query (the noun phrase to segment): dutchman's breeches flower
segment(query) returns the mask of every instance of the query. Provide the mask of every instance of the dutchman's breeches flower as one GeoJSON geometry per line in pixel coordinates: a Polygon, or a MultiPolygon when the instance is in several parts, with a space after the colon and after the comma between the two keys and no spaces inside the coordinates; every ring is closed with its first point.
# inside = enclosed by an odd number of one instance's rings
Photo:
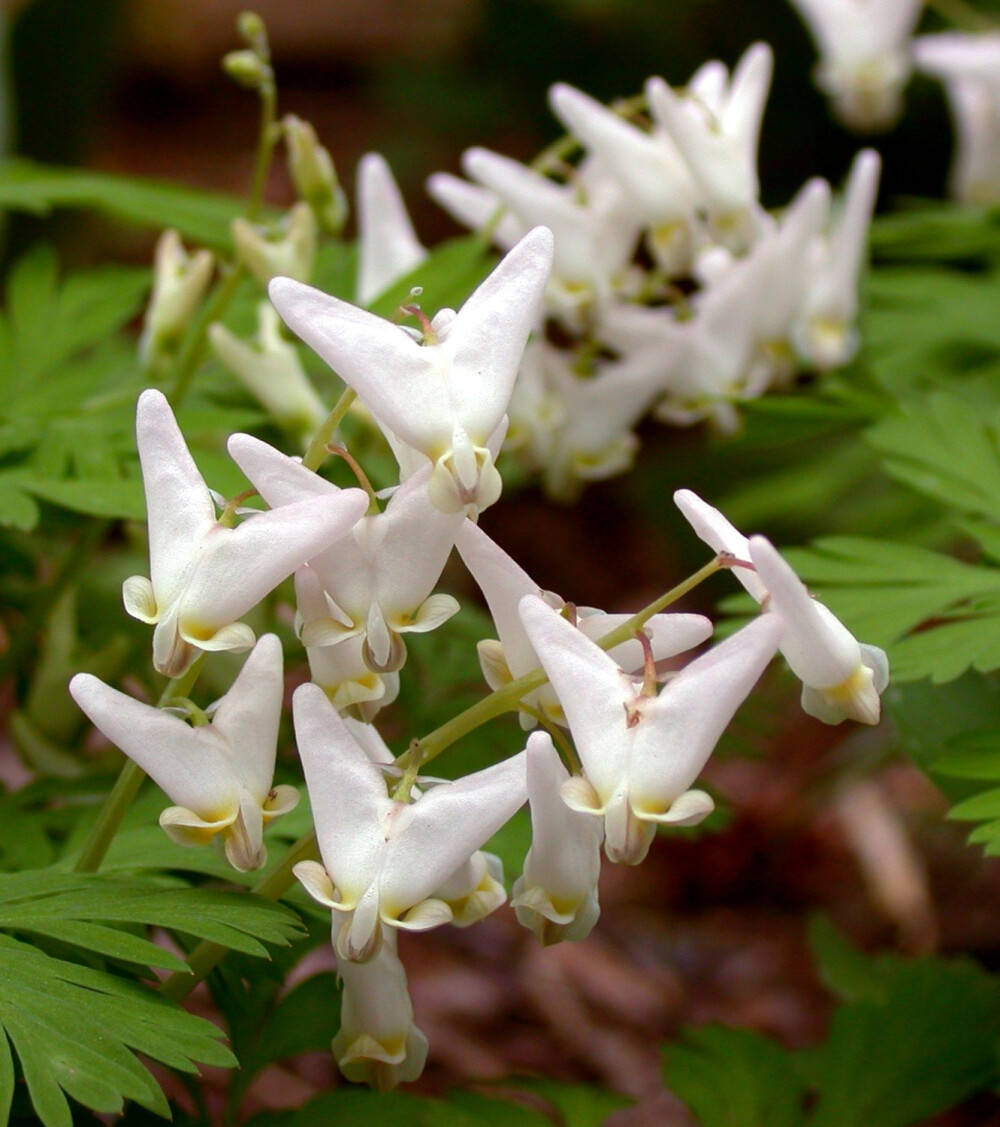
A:
{"type": "Polygon", "coordinates": [[[288,325],[355,389],[382,427],[433,463],[427,490],[434,504],[445,512],[478,511],[497,499],[502,485],[490,445],[506,427],[506,409],[528,335],[537,319],[552,260],[552,234],[539,227],[524,237],[456,313],[443,309],[433,319],[421,344],[399,326],[285,277],[271,282],[270,297],[288,325]]]}
{"type": "Polygon", "coordinates": [[[343,987],[340,1028],[332,1043],[332,1051],[345,1078],[355,1083],[366,1083],[381,1092],[418,1078],[423,1070],[428,1050],[428,1040],[413,1023],[413,1010],[407,987],[406,974],[397,954],[395,936],[389,933],[372,960],[362,964],[341,959],[338,968],[343,987]]]}
{"type": "Polygon", "coordinates": [[[310,796],[323,865],[303,861],[293,870],[313,898],[346,918],[334,927],[334,943],[340,959],[364,963],[379,952],[385,927],[424,930],[455,920],[456,912],[448,901],[458,891],[464,898],[476,891],[462,876],[451,882],[479,848],[527,800],[524,753],[455,782],[438,784],[410,803],[391,796],[381,771],[359,746],[320,688],[305,684],[296,691],[293,703],[296,734],[310,796]]]}
{"type": "Polygon", "coordinates": [[[802,709],[826,723],[836,724],[848,718],[870,724],[880,722],[880,696],[888,682],[888,664],[884,650],[859,642],[825,605],[813,599],[797,576],[765,537],[757,536],[747,539],[718,511],[687,489],[675,492],[674,500],[699,537],[712,548],[739,561],[731,570],[754,599],[781,617],[786,627],[780,649],[795,674],[803,681],[802,709]]]}
{"type": "Polygon", "coordinates": [[[712,799],[703,791],[690,789],[730,720],[776,651],[784,626],[777,615],[764,615],[685,667],[655,696],[653,686],[629,676],[599,647],[535,595],[521,600],[520,611],[524,626],[559,697],[580,756],[584,775],[570,778],[561,789],[563,800],[574,810],[604,819],[606,854],[611,861],[638,864],[646,855],[658,824],[689,825],[702,821],[713,808],[712,799]]]}
{"type": "Polygon", "coordinates": [[[540,943],[549,945],[565,940],[581,940],[590,933],[600,914],[597,891],[603,828],[599,820],[570,808],[561,798],[560,789],[570,778],[547,733],[537,732],[529,737],[527,745],[527,780],[532,823],[532,843],[524,863],[523,874],[514,884],[512,902],[519,922],[534,932],[540,943]]]}
{"type": "Polygon", "coordinates": [[[297,568],[351,530],[367,509],[368,497],[361,489],[341,491],[338,495],[313,498],[249,517],[233,529],[216,519],[214,501],[187,448],[165,396],[151,388],[141,394],[137,409],[137,442],[143,477],[148,521],[151,579],[135,575],[124,582],[123,599],[128,614],[154,626],[153,661],[157,670],[172,678],[182,675],[201,651],[249,649],[254,643],[254,632],[238,620],[297,568]]]}
{"type": "Polygon", "coordinates": [[[163,811],[159,823],[172,839],[183,845],[204,844],[220,834],[228,860],[239,872],[260,868],[267,858],[261,835],[266,824],[292,809],[299,799],[295,788],[284,785],[271,787],[283,694],[282,651],[279,639],[270,633],[260,639],[228,693],[216,704],[209,723],[193,727],[176,715],[128,697],[89,674],[77,674],[70,683],[70,694],[95,725],[159,785],[175,805],[163,811]]]}

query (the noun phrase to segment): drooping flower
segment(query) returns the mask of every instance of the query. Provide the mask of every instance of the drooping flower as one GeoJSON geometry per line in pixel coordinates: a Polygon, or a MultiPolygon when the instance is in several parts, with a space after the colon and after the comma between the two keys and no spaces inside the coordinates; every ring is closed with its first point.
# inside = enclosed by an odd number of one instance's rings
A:
{"type": "Polygon", "coordinates": [[[265,825],[294,808],[299,796],[294,786],[272,784],[283,693],[282,650],[278,637],[262,635],[227,694],[215,705],[210,722],[193,727],[175,714],[135,700],[89,674],[77,674],[70,683],[70,692],[82,710],[105,735],[148,774],[175,804],[162,812],[159,823],[172,839],[183,845],[205,844],[220,834],[228,860],[239,872],[257,869],[267,861],[262,836],[265,825]]]}
{"type": "Polygon", "coordinates": [[[505,425],[505,413],[524,346],[538,314],[552,255],[552,236],[546,229],[537,229],[527,235],[476,290],[458,313],[442,309],[429,325],[430,334],[421,345],[402,328],[365,311],[286,278],[274,280],[270,289],[272,300],[289,326],[318,352],[360,396],[383,426],[433,464],[428,486],[433,503],[445,512],[481,509],[498,498],[502,485],[488,443],[505,425]]]}
{"type": "Polygon", "coordinates": [[[846,125],[860,131],[877,131],[892,127],[902,112],[902,94],[911,72],[910,42],[925,0],[790,0],[810,31],[820,51],[820,58],[815,77],[816,85],[831,98],[835,114],[846,125]]]}
{"type": "Polygon", "coordinates": [[[153,659],[156,669],[170,677],[178,677],[190,666],[200,650],[244,650],[254,645],[252,628],[237,621],[298,567],[347,533],[367,509],[368,497],[362,490],[346,490],[333,497],[318,497],[249,517],[234,528],[223,525],[216,517],[213,499],[187,448],[167,400],[158,390],[145,390],[137,405],[137,442],[143,477],[149,530],[151,579],[136,575],[124,581],[123,598],[128,614],[154,626],[153,659]]]}
{"type": "Polygon", "coordinates": [[[731,570],[755,600],[779,615],[786,626],[780,649],[795,674],[803,681],[802,704],[804,711],[827,723],[836,724],[847,718],[874,725],[880,718],[880,695],[888,683],[888,665],[885,653],[877,647],[859,642],[825,605],[812,598],[799,578],[764,536],[745,538],[723,515],[688,489],[675,492],[674,500],[699,537],[717,552],[728,554],[740,563],[731,570]]]}
{"type": "Polygon", "coordinates": [[[266,286],[271,279],[281,275],[304,281],[312,275],[317,246],[317,220],[313,209],[305,201],[300,201],[291,207],[279,226],[275,229],[266,228],[252,223],[242,216],[232,221],[232,234],[241,260],[262,285],[266,286]]]}
{"type": "Polygon", "coordinates": [[[347,201],[338,179],[333,161],[327,149],[321,145],[312,125],[294,115],[287,115],[282,121],[288,156],[289,173],[301,199],[310,206],[320,227],[327,233],[336,237],[340,235],[348,217],[347,201]]]}
{"type": "Polygon", "coordinates": [[[950,194],[960,201],[972,204],[990,204],[1000,200],[1000,33],[989,33],[973,35],[955,32],[918,37],[914,43],[914,55],[918,69],[939,79],[944,83],[954,125],[955,141],[950,178],[950,194]]]}
{"type": "Polygon", "coordinates": [[[389,932],[374,956],[365,964],[339,959],[338,970],[343,985],[340,1028],[332,1043],[333,1053],[345,1078],[356,1083],[366,1083],[380,1091],[390,1090],[399,1084],[416,1080],[423,1070],[428,1050],[427,1038],[413,1023],[413,1010],[408,991],[405,970],[396,952],[396,937],[389,932]]]}
{"type": "Polygon", "coordinates": [[[378,953],[385,927],[424,930],[452,921],[456,912],[438,893],[446,885],[489,837],[506,822],[527,799],[523,753],[455,782],[436,784],[410,803],[391,798],[382,772],[360,748],[320,688],[309,684],[298,687],[293,700],[295,728],[310,797],[323,864],[305,861],[295,866],[295,873],[312,897],[346,919],[334,925],[334,940],[339,958],[363,963],[378,953]]]}
{"type": "Polygon", "coordinates": [[[614,660],[537,596],[525,596],[519,607],[524,626],[558,695],[583,766],[583,775],[571,778],[560,788],[563,799],[572,809],[604,820],[606,854],[611,861],[637,865],[646,856],[658,824],[691,825],[703,820],[714,807],[705,791],[690,789],[728,723],[776,651],[784,627],[778,615],[764,615],[685,667],[655,696],[650,685],[637,683],[614,660]]]}
{"type": "Polygon", "coordinates": [[[548,733],[536,732],[529,737],[527,745],[527,781],[532,823],[532,843],[524,863],[523,875],[515,882],[511,902],[520,923],[531,930],[543,945],[583,939],[590,933],[600,914],[597,891],[603,828],[599,820],[570,808],[560,796],[560,789],[571,777],[561,762],[548,733]]]}

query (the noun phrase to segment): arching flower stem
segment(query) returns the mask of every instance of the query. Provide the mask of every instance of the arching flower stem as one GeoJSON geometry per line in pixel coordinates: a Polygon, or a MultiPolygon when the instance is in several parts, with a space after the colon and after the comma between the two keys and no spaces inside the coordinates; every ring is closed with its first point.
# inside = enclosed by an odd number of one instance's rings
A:
{"type": "MultiPolygon", "coordinates": [[[[397,760],[397,765],[405,771],[412,761],[414,753],[418,749],[422,766],[432,760],[454,742],[486,722],[507,712],[519,709],[522,697],[547,683],[548,677],[540,667],[495,691],[419,740],[397,760]]],[[[597,644],[604,650],[608,650],[632,638],[652,616],[664,610],[727,564],[725,558],[715,557],[711,561],[599,640],[597,644]]]]}

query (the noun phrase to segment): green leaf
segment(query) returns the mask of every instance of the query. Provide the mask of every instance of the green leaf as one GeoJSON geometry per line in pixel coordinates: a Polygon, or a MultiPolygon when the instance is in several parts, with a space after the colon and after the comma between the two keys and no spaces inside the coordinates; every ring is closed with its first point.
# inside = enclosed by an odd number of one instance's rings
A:
{"type": "MultiPolygon", "coordinates": [[[[0,1041],[4,1033],[17,1054],[34,1109],[46,1127],[69,1127],[72,1119],[66,1094],[96,1111],[109,1114],[119,1111],[127,1098],[163,1116],[170,1115],[167,1103],[154,1078],[133,1054],[139,1053],[182,1071],[195,1072],[197,1062],[231,1067],[236,1061],[218,1040],[222,1032],[208,1021],[190,1014],[130,980],[54,958],[12,938],[0,935],[0,980],[4,985],[4,1004],[0,1011],[0,1041]]],[[[0,1078],[8,1067],[0,1057],[0,1078]]]]}
{"type": "Polygon", "coordinates": [[[187,240],[228,251],[232,248],[230,229],[231,221],[245,210],[245,204],[239,199],[175,184],[83,170],[38,164],[24,160],[0,162],[0,208],[47,216],[53,209],[67,207],[93,209],[116,218],[158,229],[175,227],[187,240]]]}
{"type": "Polygon", "coordinates": [[[821,978],[825,985],[842,999],[848,1001],[869,998],[884,1001],[886,996],[885,969],[880,959],[866,955],[849,942],[826,916],[817,916],[810,921],[809,930],[810,945],[818,962],[821,978]]]}
{"type": "Polygon", "coordinates": [[[518,1091],[524,1091],[543,1098],[556,1111],[552,1119],[562,1127],[603,1127],[613,1112],[629,1106],[634,1102],[631,1098],[588,1085],[560,1083],[556,1080],[526,1080],[515,1081],[518,1091]]]}
{"type": "Polygon", "coordinates": [[[933,772],[960,778],[1000,781],[1000,728],[990,727],[962,733],[949,740],[945,752],[933,762],[933,772]]]}
{"type": "Polygon", "coordinates": [[[866,440],[884,455],[886,472],[921,492],[967,514],[1000,520],[1000,408],[985,409],[982,405],[964,401],[952,395],[939,394],[922,401],[903,404],[899,415],[888,418],[866,433],[866,440]]]}
{"type": "Polygon", "coordinates": [[[969,963],[927,959],[912,962],[882,957],[885,990],[884,999],[864,998],[839,1008],[826,1047],[815,1058],[819,1094],[810,1124],[815,1127],[906,1127],[920,1123],[997,1081],[996,1037],[1000,1031],[1000,995],[994,979],[969,963]]]}
{"type": "Polygon", "coordinates": [[[667,1086],[688,1105],[703,1127],[797,1127],[803,1123],[804,1082],[797,1073],[790,1054],[767,1038],[748,1030],[717,1025],[684,1029],[684,1043],[666,1047],[664,1069],[667,1086]]]}
{"type": "Polygon", "coordinates": [[[0,930],[45,936],[113,958],[172,969],[184,969],[178,958],[144,939],[121,930],[117,925],[140,925],[172,929],[252,955],[267,956],[266,943],[283,945],[302,931],[297,915],[283,906],[246,894],[196,888],[164,888],[150,881],[123,880],[105,875],[73,874],[37,870],[0,875],[0,930]]]}

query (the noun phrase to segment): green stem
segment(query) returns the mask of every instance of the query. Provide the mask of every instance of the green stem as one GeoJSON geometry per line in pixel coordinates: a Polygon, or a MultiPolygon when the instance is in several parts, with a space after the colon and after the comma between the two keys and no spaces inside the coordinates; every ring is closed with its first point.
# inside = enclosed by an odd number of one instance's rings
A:
{"type": "MultiPolygon", "coordinates": [[[[138,765],[130,760],[125,763],[92,828],[73,868],[74,872],[97,872],[114,837],[126,813],[137,794],[146,775],[138,765]]],[[[161,694],[157,707],[162,707],[177,697],[187,697],[198,678],[204,655],[202,653],[185,673],[169,682],[161,694]]]]}
{"type": "Polygon", "coordinates": [[[258,91],[261,103],[261,116],[253,177],[245,214],[248,220],[254,220],[262,207],[264,192],[273,154],[280,132],[276,127],[277,107],[277,89],[273,77],[268,81],[263,82],[258,91]]]}
{"type": "Polygon", "coordinates": [[[997,25],[995,19],[980,11],[964,0],[928,0],[928,7],[934,10],[947,22],[962,30],[975,33],[995,30],[997,25]]]}
{"type": "Polygon", "coordinates": [[[357,396],[351,387],[345,387],[334,407],[311,442],[302,460],[302,465],[311,470],[316,471],[327,457],[329,446],[337,429],[357,396]]]}
{"type": "Polygon", "coordinates": [[[184,342],[177,359],[176,372],[173,389],[169,397],[172,406],[177,409],[186,395],[194,376],[205,357],[209,326],[222,318],[246,273],[246,268],[240,263],[233,265],[217,285],[210,299],[205,305],[184,342]]]}
{"type": "MultiPolygon", "coordinates": [[[[161,985],[160,992],[166,997],[176,1001],[182,1000],[196,987],[231,949],[224,945],[204,940],[193,949],[187,961],[190,970],[174,972],[161,985]]],[[[315,831],[311,830],[292,845],[280,864],[273,872],[253,886],[250,892],[269,900],[278,900],[294,883],[293,866],[303,860],[311,860],[317,858],[317,847],[315,831]]]]}
{"type": "MultiPolygon", "coordinates": [[[[419,751],[421,767],[433,759],[453,743],[476,728],[508,711],[516,710],[522,697],[546,684],[549,676],[539,667],[495,691],[416,742],[416,746],[399,757],[395,764],[405,771],[415,751],[419,751]]],[[[645,625],[647,620],[675,602],[726,565],[720,557],[716,557],[692,575],[596,642],[603,649],[608,650],[628,640],[645,625]]]]}

